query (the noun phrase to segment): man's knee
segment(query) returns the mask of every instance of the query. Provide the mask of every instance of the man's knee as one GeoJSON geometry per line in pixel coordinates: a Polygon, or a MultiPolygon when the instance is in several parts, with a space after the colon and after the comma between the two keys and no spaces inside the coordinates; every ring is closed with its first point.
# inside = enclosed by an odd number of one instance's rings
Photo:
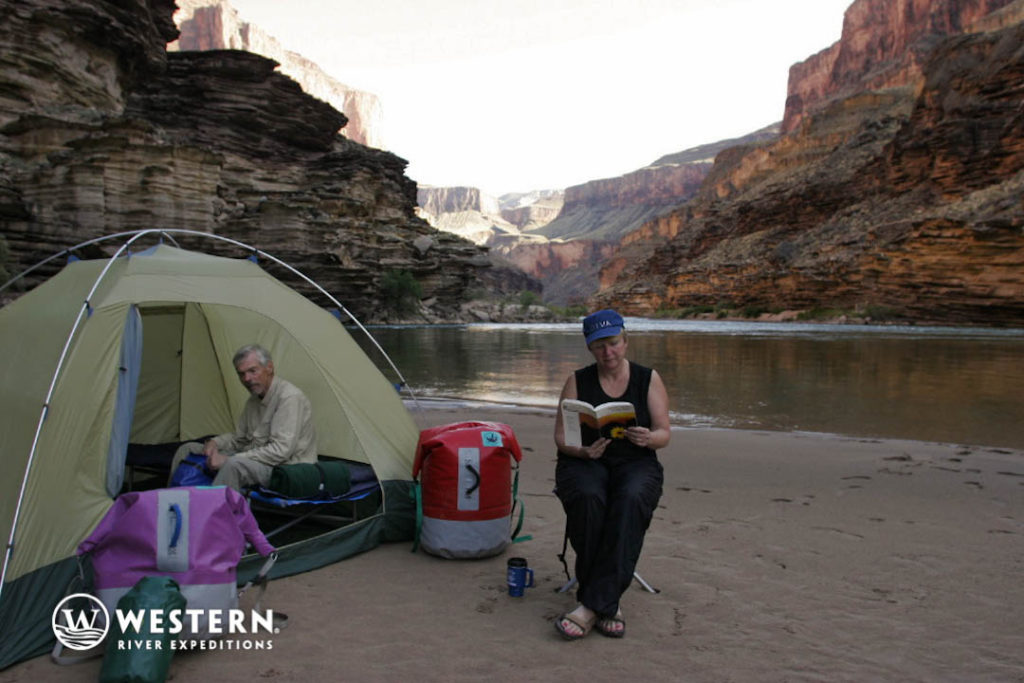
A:
{"type": "Polygon", "coordinates": [[[255,483],[250,476],[248,470],[242,458],[229,457],[222,465],[218,471],[213,483],[215,485],[223,485],[240,491],[244,487],[255,483]]]}

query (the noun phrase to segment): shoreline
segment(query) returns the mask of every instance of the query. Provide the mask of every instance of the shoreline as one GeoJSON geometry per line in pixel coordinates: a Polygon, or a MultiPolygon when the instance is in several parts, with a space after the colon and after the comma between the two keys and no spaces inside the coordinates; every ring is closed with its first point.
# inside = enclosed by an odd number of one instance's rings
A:
{"type": "MultiPolygon", "coordinates": [[[[523,450],[518,492],[525,503],[524,533],[533,537],[492,558],[448,561],[411,550],[411,542],[392,543],[314,571],[272,581],[262,604],[289,614],[289,625],[274,637],[272,651],[212,652],[175,655],[170,680],[291,681],[329,680],[518,681],[642,679],[652,681],[855,681],[1018,680],[1024,676],[1024,586],[1017,580],[1024,555],[1024,451],[910,441],[724,429],[674,429],[670,445],[659,451],[666,482],[636,570],[660,593],[647,593],[635,582],[622,598],[628,635],[616,641],[594,633],[576,643],[562,641],[552,622],[575,605],[574,596],[555,592],[566,580],[559,560],[565,517],[552,491],[554,475],[553,414],[455,407],[412,413],[420,428],[470,420],[502,422],[512,427],[523,450]],[[505,585],[506,560],[515,556],[527,558],[537,580],[522,599],[509,597],[505,585]]],[[[60,668],[43,656],[0,672],[0,682],[38,683],[96,680],[100,662],[60,668]]]]}
{"type": "MultiPolygon", "coordinates": [[[[843,439],[916,443],[928,445],[983,449],[997,451],[1024,451],[1022,447],[944,440],[932,440],[916,438],[878,435],[863,435],[792,429],[773,429],[765,427],[744,427],[708,424],[689,425],[672,422],[670,426],[673,434],[694,431],[705,431],[748,432],[770,434],[785,434],[824,439],[843,439]]],[[[554,419],[556,406],[524,403],[516,403],[442,396],[434,396],[417,399],[422,403],[421,410],[417,411],[412,399],[404,399],[406,407],[419,424],[428,418],[417,419],[417,412],[428,413],[462,413],[474,411],[499,414],[529,414],[554,419]]]]}
{"type": "MultiPolygon", "coordinates": [[[[679,316],[622,314],[627,317],[649,321],[706,323],[711,322],[765,324],[825,325],[855,328],[888,328],[895,327],[936,328],[1003,330],[1024,332],[1024,324],[1016,325],[996,324],[980,321],[969,322],[922,318],[874,318],[851,311],[841,312],[835,315],[820,315],[812,309],[790,309],[776,312],[764,312],[756,316],[710,313],[697,313],[679,316]]],[[[534,305],[522,310],[519,304],[501,304],[483,301],[471,301],[463,305],[462,315],[451,317],[421,315],[415,318],[388,319],[384,318],[362,321],[366,327],[408,327],[441,325],[460,326],[479,324],[578,324],[585,314],[565,315],[545,305],[534,305]]]]}

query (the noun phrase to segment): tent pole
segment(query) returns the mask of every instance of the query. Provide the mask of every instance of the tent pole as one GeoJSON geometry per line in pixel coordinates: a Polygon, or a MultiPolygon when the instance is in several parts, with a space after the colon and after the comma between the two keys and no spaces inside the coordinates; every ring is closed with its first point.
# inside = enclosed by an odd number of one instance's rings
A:
{"type": "Polygon", "coordinates": [[[255,247],[233,239],[207,232],[179,229],[144,229],[113,234],[89,240],[68,248],[34,265],[0,286],[0,291],[27,274],[53,260],[74,250],[93,244],[121,237],[130,237],[111,257],[93,284],[66,340],[53,375],[40,415],[20,487],[8,541],[5,549],[3,565],[0,571],[0,597],[2,592],[15,542],[15,536],[29,476],[43,425],[55,387],[72,342],[83,318],[90,308],[90,300],[116,260],[133,243],[146,235],[155,234],[165,236],[174,243],[173,234],[182,234],[223,241],[254,252],[280,265],[299,277],[325,296],[351,319],[381,353],[401,381],[401,385],[407,388],[418,410],[422,410],[415,394],[393,361],[370,333],[350,311],[315,281],[283,261],[255,247]]]}
{"type": "MultiPolygon", "coordinates": [[[[48,257],[24,270],[7,281],[0,286],[0,293],[15,282],[48,263],[81,248],[117,238],[135,234],[140,231],[131,231],[112,234],[88,240],[64,249],[59,252],[48,257]]],[[[177,242],[168,234],[168,238],[177,246],[177,242]]]]}
{"type": "Polygon", "coordinates": [[[97,289],[117,259],[133,242],[142,237],[145,232],[138,232],[124,244],[111,256],[91,287],[71,329],[65,341],[50,383],[36,428],[19,491],[13,517],[8,541],[5,551],[3,566],[0,572],[0,596],[1,596],[15,542],[15,537],[29,477],[36,452],[43,424],[45,420],[56,385],[71,346],[72,341],[90,307],[90,302],[97,289]]]}

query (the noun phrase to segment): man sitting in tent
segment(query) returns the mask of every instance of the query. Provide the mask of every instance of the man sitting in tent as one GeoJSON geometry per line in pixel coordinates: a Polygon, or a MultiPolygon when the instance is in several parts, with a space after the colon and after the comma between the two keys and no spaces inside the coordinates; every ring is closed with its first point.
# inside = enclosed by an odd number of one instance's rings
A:
{"type": "MultiPolygon", "coordinates": [[[[317,462],[317,447],[310,402],[300,389],[282,378],[275,377],[274,364],[268,351],[259,345],[245,345],[236,352],[233,362],[241,382],[251,394],[241,413],[236,432],[222,434],[208,440],[203,448],[209,468],[217,472],[213,485],[224,485],[239,490],[252,485],[268,485],[275,465],[317,462]]],[[[176,454],[172,471],[189,450],[184,447],[176,454]]]]}

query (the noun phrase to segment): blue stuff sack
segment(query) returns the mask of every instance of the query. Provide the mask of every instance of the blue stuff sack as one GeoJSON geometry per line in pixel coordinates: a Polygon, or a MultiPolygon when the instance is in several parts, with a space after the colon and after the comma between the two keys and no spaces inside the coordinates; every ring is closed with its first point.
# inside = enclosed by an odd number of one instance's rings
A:
{"type": "Polygon", "coordinates": [[[206,456],[201,453],[190,453],[182,460],[172,476],[170,483],[170,487],[191,486],[207,486],[211,484],[214,478],[215,474],[206,467],[206,456]]]}

